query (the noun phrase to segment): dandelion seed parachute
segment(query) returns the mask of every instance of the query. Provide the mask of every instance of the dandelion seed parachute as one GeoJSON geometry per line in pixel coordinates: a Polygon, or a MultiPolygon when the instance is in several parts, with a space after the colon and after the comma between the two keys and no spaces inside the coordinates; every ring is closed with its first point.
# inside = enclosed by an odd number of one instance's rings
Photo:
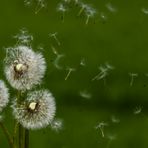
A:
{"type": "Polygon", "coordinates": [[[11,85],[13,87],[16,89],[21,90],[28,90],[32,88],[34,86],[38,84],[40,84],[41,80],[42,79],[46,69],[45,59],[43,58],[42,54],[34,52],[31,47],[20,45],[18,46],[13,48],[9,48],[7,51],[7,55],[5,59],[6,66],[5,67],[5,74],[8,81],[11,85]]]}
{"type": "Polygon", "coordinates": [[[8,89],[5,84],[1,79],[0,81],[0,113],[2,111],[4,107],[6,107],[7,104],[9,100],[8,101],[9,96],[8,89]]]}
{"type": "Polygon", "coordinates": [[[54,98],[50,92],[46,90],[39,90],[41,91],[36,91],[29,93],[25,101],[19,105],[18,106],[16,101],[14,101],[12,106],[13,112],[13,114],[16,119],[24,128],[35,130],[33,129],[40,129],[45,127],[52,123],[53,120],[55,115],[56,109],[55,102],[54,98]]]}
{"type": "Polygon", "coordinates": [[[61,129],[62,131],[63,125],[63,121],[60,119],[54,119],[52,123],[51,122],[51,127],[54,131],[59,132],[61,129]]]}

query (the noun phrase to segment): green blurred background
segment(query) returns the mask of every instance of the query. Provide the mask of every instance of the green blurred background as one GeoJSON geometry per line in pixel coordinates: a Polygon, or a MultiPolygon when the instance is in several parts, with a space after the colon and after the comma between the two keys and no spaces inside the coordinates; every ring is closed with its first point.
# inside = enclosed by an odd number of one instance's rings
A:
{"type": "MultiPolygon", "coordinates": [[[[56,99],[57,107],[57,112],[56,117],[63,121],[63,128],[57,132],[49,128],[37,131],[32,131],[30,137],[30,148],[36,148],[94,148],[147,148],[148,146],[148,84],[148,78],[146,75],[148,72],[148,23],[148,1],[146,0],[96,0],[85,0],[84,2],[92,4],[98,12],[95,18],[90,20],[88,25],[85,24],[86,16],[76,17],[80,8],[73,5],[65,15],[64,22],[61,21],[61,14],[56,11],[57,5],[61,0],[46,0],[47,6],[37,14],[34,13],[36,3],[27,8],[22,0],[0,0],[0,57],[1,61],[0,78],[5,79],[3,72],[3,59],[5,55],[4,47],[12,46],[16,44],[16,40],[12,37],[17,34],[21,28],[25,27],[33,35],[34,39],[32,43],[34,50],[42,52],[46,58],[48,70],[47,70],[44,81],[40,88],[47,88],[52,92],[56,99]],[[108,75],[105,86],[103,80],[92,80],[99,72],[98,67],[107,62],[115,67],[108,75]],[[53,64],[56,57],[52,50],[51,45],[55,47],[59,54],[65,55],[58,63],[64,68],[59,70],[53,64]],[[101,132],[99,128],[95,128],[100,122],[104,122],[108,124],[104,129],[105,137],[102,137],[101,132]],[[54,40],[49,37],[49,33],[59,32],[57,36],[61,44],[59,47],[54,40]],[[132,86],[130,86],[130,73],[138,73],[138,77],[135,78],[132,86]],[[109,2],[116,8],[117,12],[112,12],[105,7],[109,2]],[[142,107],[142,112],[136,116],[132,111],[137,107],[142,107]],[[75,68],[66,81],[65,78],[68,72],[67,67],[75,68]],[[84,91],[92,97],[87,98],[79,94],[84,91]],[[103,12],[107,18],[104,20],[99,16],[103,12]],[[80,65],[81,59],[85,59],[85,66],[80,65]],[[142,12],[143,8],[147,11],[142,12]],[[44,47],[42,49],[37,47],[44,47]],[[111,117],[115,117],[115,120],[111,117]]],[[[11,110],[5,109],[5,124],[12,130],[13,120],[11,114],[11,110]]],[[[7,148],[8,144],[1,130],[0,133],[0,148],[7,148]]],[[[14,95],[13,90],[11,90],[13,95],[14,95]]]]}

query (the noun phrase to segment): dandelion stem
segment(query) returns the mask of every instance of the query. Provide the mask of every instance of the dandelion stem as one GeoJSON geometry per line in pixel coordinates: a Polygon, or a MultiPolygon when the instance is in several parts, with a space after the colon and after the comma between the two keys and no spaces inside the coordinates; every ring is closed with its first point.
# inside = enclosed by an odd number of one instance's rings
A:
{"type": "Polygon", "coordinates": [[[10,134],[8,130],[2,122],[0,122],[0,126],[2,129],[8,141],[10,148],[13,148],[13,141],[10,134]]]}
{"type": "Polygon", "coordinates": [[[19,124],[19,136],[18,134],[19,138],[19,148],[25,148],[25,129],[21,126],[23,125],[19,124]]]}
{"type": "Polygon", "coordinates": [[[20,123],[19,125],[19,131],[18,135],[19,141],[19,148],[23,148],[21,147],[22,145],[22,129],[20,123]]]}
{"type": "MultiPolygon", "coordinates": [[[[25,139],[26,135],[25,134],[25,130],[23,126],[19,123],[18,126],[18,147],[21,148],[26,148],[25,139]]],[[[18,93],[17,100],[18,106],[21,101],[22,100],[23,100],[22,92],[20,91],[18,91],[18,93]]],[[[27,148],[28,148],[28,147],[27,146],[27,148]]]]}
{"type": "Polygon", "coordinates": [[[29,148],[29,130],[26,129],[25,132],[25,148],[29,148]]]}
{"type": "Polygon", "coordinates": [[[17,121],[15,119],[14,127],[13,140],[13,147],[16,148],[17,139],[17,135],[18,125],[17,121]]]}

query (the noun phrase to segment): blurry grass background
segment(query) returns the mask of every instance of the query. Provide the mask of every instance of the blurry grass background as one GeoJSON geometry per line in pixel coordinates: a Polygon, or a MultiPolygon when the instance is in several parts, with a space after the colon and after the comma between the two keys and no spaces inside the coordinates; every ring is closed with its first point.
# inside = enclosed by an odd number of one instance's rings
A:
{"type": "MultiPolygon", "coordinates": [[[[80,8],[72,7],[65,15],[64,23],[62,23],[60,14],[56,10],[57,5],[61,0],[46,0],[47,4],[46,8],[41,10],[38,14],[34,14],[35,4],[30,7],[25,7],[23,0],[5,0],[0,2],[0,56],[1,62],[0,75],[1,79],[5,79],[3,72],[3,60],[5,56],[5,52],[4,47],[15,46],[16,40],[12,37],[17,34],[21,28],[26,27],[34,38],[32,45],[37,52],[37,46],[43,46],[43,50],[38,50],[43,53],[46,59],[48,68],[44,79],[43,88],[47,88],[52,92],[56,99],[57,107],[57,118],[63,119],[63,129],[56,132],[48,128],[37,131],[31,131],[30,148],[37,148],[47,147],[52,148],[100,148],[148,148],[148,143],[147,139],[148,135],[148,122],[147,118],[148,114],[147,110],[148,104],[148,77],[144,74],[148,73],[148,28],[148,14],[141,12],[142,8],[148,8],[148,2],[145,0],[110,0],[87,0],[83,1],[91,4],[99,11],[94,20],[90,20],[88,25],[85,25],[85,17],[76,17],[80,8]],[[108,76],[105,86],[103,80],[95,81],[90,80],[99,73],[98,67],[107,62],[115,67],[108,76]],[[55,46],[56,50],[61,54],[66,56],[61,59],[59,64],[65,68],[59,70],[52,64],[55,57],[51,48],[51,44],[55,46]],[[49,33],[59,32],[57,36],[62,46],[57,46],[54,40],[49,39],[49,33]],[[107,122],[108,126],[104,127],[104,131],[105,137],[103,138],[100,130],[95,128],[102,121],[107,122]],[[67,74],[66,67],[71,67],[77,69],[69,77],[66,81],[64,80],[67,74]],[[109,2],[118,9],[116,13],[111,12],[104,6],[109,2]],[[84,89],[93,96],[89,100],[79,95],[84,89]],[[143,106],[142,114],[137,115],[132,114],[136,106],[143,106]],[[138,77],[134,79],[133,87],[130,87],[130,73],[138,73],[138,77]],[[103,12],[107,17],[106,21],[101,20],[99,16],[99,12],[103,12]],[[119,119],[120,123],[113,123],[111,119],[113,115],[119,119]],[[80,66],[80,61],[85,58],[86,66],[80,66]],[[111,139],[115,135],[116,139],[111,139]]],[[[10,129],[13,123],[11,115],[11,111],[6,109],[5,123],[10,129]]],[[[0,131],[0,147],[4,148],[8,147],[7,142],[1,130],[0,131]]]]}

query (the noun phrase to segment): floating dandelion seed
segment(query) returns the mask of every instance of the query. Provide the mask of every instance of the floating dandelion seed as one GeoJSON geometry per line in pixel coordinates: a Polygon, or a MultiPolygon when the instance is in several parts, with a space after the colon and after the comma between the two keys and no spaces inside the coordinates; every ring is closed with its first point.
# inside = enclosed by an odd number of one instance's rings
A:
{"type": "Polygon", "coordinates": [[[0,82],[0,113],[2,111],[5,106],[6,108],[6,104],[7,106],[9,99],[8,101],[9,96],[8,89],[5,84],[1,79],[0,82]]]}
{"type": "Polygon", "coordinates": [[[105,82],[105,78],[108,76],[110,71],[114,69],[115,68],[111,65],[107,63],[106,64],[102,66],[102,64],[99,68],[100,72],[92,79],[92,81],[97,80],[104,79],[104,83],[105,82]]]}
{"type": "Polygon", "coordinates": [[[38,91],[30,92],[27,96],[27,97],[23,103],[17,104],[17,100],[14,100],[13,105],[12,103],[13,114],[14,116],[21,125],[25,128],[35,130],[33,129],[38,129],[43,128],[47,126],[52,123],[52,122],[54,118],[56,109],[55,105],[55,101],[52,95],[49,91],[45,90],[42,90],[38,91]]]}
{"type": "Polygon", "coordinates": [[[80,62],[81,67],[82,66],[86,66],[86,63],[85,58],[82,58],[80,62]]]}
{"type": "Polygon", "coordinates": [[[105,65],[108,70],[113,70],[114,68],[115,67],[106,62],[105,65]]]}
{"type": "Polygon", "coordinates": [[[138,78],[138,74],[136,73],[129,73],[130,78],[131,76],[130,86],[133,86],[134,80],[137,76],[138,78]]]}
{"type": "Polygon", "coordinates": [[[26,6],[30,6],[32,4],[32,0],[24,0],[25,7],[26,6]]]}
{"type": "Polygon", "coordinates": [[[38,84],[40,84],[41,80],[42,79],[45,72],[46,67],[45,63],[45,59],[43,58],[42,54],[33,52],[31,48],[27,46],[23,46],[19,45],[21,46],[15,46],[17,47],[7,49],[7,56],[5,59],[6,66],[5,67],[5,71],[6,77],[11,86],[19,90],[28,90],[32,88],[34,86],[38,84]]]}
{"type": "Polygon", "coordinates": [[[45,1],[43,0],[37,0],[37,5],[35,9],[35,14],[40,13],[38,12],[42,10],[41,9],[45,8],[45,1]]]}
{"type": "Polygon", "coordinates": [[[88,5],[87,4],[87,8],[86,6],[84,11],[87,18],[85,24],[87,25],[89,21],[89,19],[94,17],[96,15],[97,11],[92,7],[88,5]]]}
{"type": "Polygon", "coordinates": [[[68,4],[72,1],[70,0],[64,0],[62,1],[68,4]]]}
{"type": "Polygon", "coordinates": [[[117,12],[117,10],[111,3],[107,3],[106,6],[106,7],[109,11],[115,13],[113,12],[117,12]]]}
{"type": "Polygon", "coordinates": [[[63,69],[63,67],[59,65],[61,64],[59,64],[60,60],[66,55],[60,54],[59,53],[53,63],[56,68],[59,69],[63,69]]]}
{"type": "Polygon", "coordinates": [[[68,67],[68,69],[67,67],[68,72],[65,78],[66,81],[69,77],[71,73],[71,72],[76,71],[76,69],[68,67]]]}
{"type": "Polygon", "coordinates": [[[41,44],[37,46],[37,50],[44,52],[44,48],[42,44],[41,44]]]}
{"type": "Polygon", "coordinates": [[[68,11],[68,8],[66,7],[67,6],[62,3],[59,3],[57,7],[57,11],[61,13],[62,13],[61,19],[63,23],[64,22],[65,14],[66,11],[68,11]]]}
{"type": "Polygon", "coordinates": [[[107,19],[107,15],[103,12],[101,12],[100,15],[100,17],[103,23],[106,23],[107,19]]]}
{"type": "Polygon", "coordinates": [[[80,9],[78,13],[78,16],[80,16],[88,6],[88,5],[82,2],[79,2],[80,9]]]}
{"type": "Polygon", "coordinates": [[[112,115],[114,116],[111,116],[111,121],[114,123],[118,123],[116,124],[120,123],[120,118],[119,120],[116,116],[112,115]]]}
{"type": "Polygon", "coordinates": [[[51,44],[51,48],[54,54],[57,55],[59,54],[55,47],[52,45],[51,44]]]}
{"type": "Polygon", "coordinates": [[[104,131],[104,127],[107,126],[108,126],[108,124],[104,122],[100,122],[95,128],[100,130],[101,134],[104,139],[105,136],[104,131]]]}
{"type": "Polygon", "coordinates": [[[51,124],[52,129],[56,131],[56,132],[60,132],[58,131],[62,130],[63,126],[63,121],[60,119],[55,119],[51,124]]]}
{"type": "Polygon", "coordinates": [[[141,113],[142,111],[142,107],[140,106],[136,107],[134,110],[134,114],[137,115],[141,113]]]}
{"type": "Polygon", "coordinates": [[[50,33],[49,36],[50,37],[54,39],[60,47],[61,44],[59,40],[58,41],[57,34],[59,33],[56,32],[54,33],[50,33]]]}
{"type": "Polygon", "coordinates": [[[64,67],[60,66],[60,64],[59,63],[62,58],[66,56],[63,54],[59,54],[57,50],[56,50],[54,46],[51,45],[51,48],[53,52],[56,56],[55,60],[53,62],[54,66],[58,69],[62,69],[64,67]]]}
{"type": "Polygon", "coordinates": [[[110,134],[106,136],[108,137],[107,138],[111,141],[115,140],[117,137],[116,135],[110,134]]]}
{"type": "Polygon", "coordinates": [[[117,138],[117,136],[112,134],[108,134],[107,137],[108,141],[109,139],[107,146],[107,148],[109,148],[112,141],[116,140],[117,138]]]}
{"type": "Polygon", "coordinates": [[[144,14],[148,15],[148,8],[142,8],[141,10],[144,14]]]}
{"type": "Polygon", "coordinates": [[[79,4],[79,0],[73,0],[75,5],[78,5],[79,4]]]}
{"type": "Polygon", "coordinates": [[[81,91],[79,92],[81,93],[79,93],[81,97],[86,98],[84,99],[88,99],[92,98],[92,94],[85,90],[81,91]]]}
{"type": "Polygon", "coordinates": [[[33,39],[33,36],[30,34],[29,33],[27,29],[23,28],[24,29],[21,29],[19,33],[13,37],[17,40],[17,44],[29,45],[33,39]]]}

